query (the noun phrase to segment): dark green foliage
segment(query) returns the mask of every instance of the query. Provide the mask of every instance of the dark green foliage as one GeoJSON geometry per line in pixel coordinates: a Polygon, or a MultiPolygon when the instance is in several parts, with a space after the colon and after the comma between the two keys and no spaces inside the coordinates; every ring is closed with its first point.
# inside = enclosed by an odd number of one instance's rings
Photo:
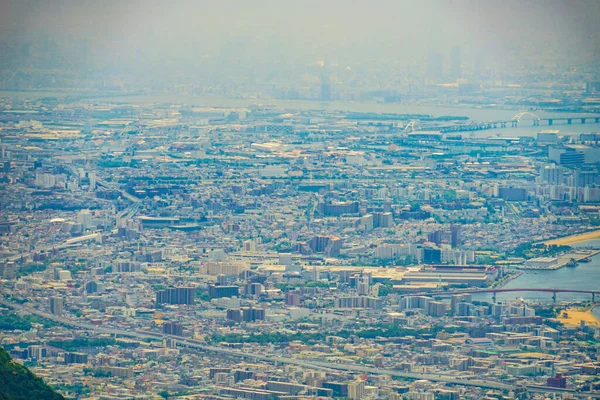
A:
{"type": "Polygon", "coordinates": [[[541,317],[544,318],[557,318],[558,314],[559,314],[560,310],[559,308],[550,307],[548,308],[536,308],[535,313],[536,315],[541,317]]]}
{"type": "Polygon", "coordinates": [[[283,292],[288,292],[295,289],[305,287],[314,287],[328,289],[332,286],[329,282],[319,281],[310,281],[305,283],[280,283],[273,285],[279,289],[283,292]]]}
{"type": "Polygon", "coordinates": [[[91,339],[80,338],[67,341],[49,341],[48,344],[49,346],[58,348],[63,349],[69,351],[76,351],[81,348],[92,347],[105,347],[111,345],[116,345],[116,340],[108,338],[106,339],[91,339]]]}
{"type": "Polygon", "coordinates": [[[31,263],[33,264],[28,264],[21,267],[17,273],[17,277],[25,276],[30,274],[34,272],[39,272],[43,271],[47,268],[44,264],[36,263],[31,263]]]}
{"type": "Polygon", "coordinates": [[[379,286],[378,293],[378,294],[380,297],[384,297],[388,295],[389,294],[394,292],[393,285],[391,282],[386,282],[379,286]]]}
{"type": "Polygon", "coordinates": [[[83,371],[86,376],[91,376],[99,378],[110,377],[114,376],[111,372],[106,370],[100,369],[84,368],[83,371]]]}
{"type": "Polygon", "coordinates": [[[195,296],[198,299],[202,301],[210,301],[211,299],[211,298],[207,291],[203,289],[198,288],[196,291],[195,296]]]}
{"type": "MultiPolygon", "coordinates": [[[[306,333],[298,332],[290,334],[286,334],[278,332],[267,333],[244,335],[239,334],[223,335],[214,335],[210,340],[215,343],[223,342],[230,343],[257,343],[261,344],[276,343],[287,343],[293,341],[299,341],[303,343],[317,342],[323,339],[323,333],[306,333]]],[[[379,324],[367,329],[352,331],[354,330],[343,329],[335,333],[335,336],[346,338],[352,336],[356,336],[360,338],[373,339],[378,337],[387,338],[392,338],[410,336],[420,337],[423,336],[434,336],[442,330],[442,327],[432,327],[431,329],[417,330],[404,328],[393,325],[379,324]]],[[[449,333],[455,333],[456,329],[448,327],[445,331],[449,333]]]]}
{"type": "Polygon", "coordinates": [[[523,243],[518,246],[513,250],[511,255],[518,257],[528,258],[535,257],[550,257],[570,251],[573,249],[569,246],[565,246],[551,245],[547,246],[542,243],[532,244],[534,243],[523,243]]]}
{"type": "Polygon", "coordinates": [[[19,315],[12,313],[7,313],[9,314],[0,315],[0,330],[22,330],[26,331],[32,328],[32,323],[39,323],[44,325],[44,327],[50,327],[58,325],[53,321],[34,315],[19,316],[19,315]]]}
{"type": "Polygon", "coordinates": [[[0,347],[0,400],[27,400],[34,399],[55,400],[64,399],[64,397],[53,390],[52,388],[45,384],[41,378],[37,377],[25,367],[12,361],[9,355],[4,349],[0,347]]]}

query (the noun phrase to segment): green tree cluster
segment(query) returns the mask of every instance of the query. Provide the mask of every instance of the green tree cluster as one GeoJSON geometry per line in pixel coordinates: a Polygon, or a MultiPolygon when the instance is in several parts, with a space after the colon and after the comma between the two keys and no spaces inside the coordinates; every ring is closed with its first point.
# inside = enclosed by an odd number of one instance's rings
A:
{"type": "Polygon", "coordinates": [[[46,328],[58,325],[53,321],[34,315],[19,316],[19,315],[12,313],[8,313],[0,316],[0,330],[22,330],[26,331],[31,329],[32,323],[36,323],[43,324],[46,328]]]}
{"type": "Polygon", "coordinates": [[[28,400],[33,399],[56,400],[64,399],[65,398],[49,386],[45,384],[42,379],[36,376],[27,368],[17,363],[13,362],[10,356],[4,349],[0,347],[0,400],[28,400]]]}
{"type": "Polygon", "coordinates": [[[73,340],[63,341],[49,341],[48,344],[49,346],[58,348],[63,349],[69,351],[76,351],[81,348],[90,347],[104,347],[117,344],[115,340],[111,338],[95,339],[78,338],[73,340]]]}

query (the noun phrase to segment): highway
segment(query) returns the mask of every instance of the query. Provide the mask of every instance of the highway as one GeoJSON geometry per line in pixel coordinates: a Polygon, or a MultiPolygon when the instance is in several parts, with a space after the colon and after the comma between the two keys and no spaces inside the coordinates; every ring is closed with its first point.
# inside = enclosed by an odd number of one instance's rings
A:
{"type": "MultiPolygon", "coordinates": [[[[66,248],[77,246],[77,243],[69,242],[68,240],[60,244],[51,245],[41,248],[36,248],[35,251],[38,252],[43,251],[58,250],[62,250],[66,248]]],[[[24,252],[13,256],[10,256],[4,259],[6,261],[12,261],[14,262],[19,260],[23,257],[29,256],[32,253],[28,252],[24,252]]]]}
{"type": "MultiPolygon", "coordinates": [[[[104,327],[77,321],[51,314],[46,313],[0,299],[0,304],[27,313],[32,314],[70,326],[91,330],[96,332],[140,339],[156,339],[169,338],[177,341],[177,345],[230,356],[273,363],[296,365],[307,368],[323,370],[336,370],[359,373],[380,374],[412,380],[426,380],[454,385],[477,387],[484,389],[505,390],[512,390],[514,386],[494,381],[457,379],[446,375],[402,372],[397,370],[377,368],[362,365],[344,364],[303,359],[251,353],[219,346],[210,345],[198,340],[183,337],[140,330],[129,331],[108,327],[104,327]]],[[[568,393],[576,397],[600,399],[600,394],[581,394],[573,390],[549,388],[536,385],[527,385],[530,391],[540,393],[568,393]]]]}
{"type": "Polygon", "coordinates": [[[96,184],[112,190],[119,191],[123,197],[130,201],[134,203],[140,203],[141,199],[128,193],[128,192],[117,187],[115,184],[109,183],[103,179],[97,177],[96,184]]]}
{"type": "Polygon", "coordinates": [[[204,342],[193,339],[171,335],[139,330],[129,331],[108,327],[104,327],[77,321],[55,315],[42,312],[17,304],[0,299],[0,304],[28,313],[32,314],[67,325],[96,332],[140,339],[155,339],[170,338],[176,340],[178,345],[210,352],[224,354],[229,356],[281,364],[289,364],[321,370],[339,370],[351,372],[388,375],[413,380],[427,380],[459,385],[479,387],[487,389],[509,390],[512,386],[492,381],[455,379],[447,376],[431,374],[407,373],[394,370],[369,367],[358,365],[340,364],[310,360],[250,353],[224,347],[209,345],[204,342]]]}

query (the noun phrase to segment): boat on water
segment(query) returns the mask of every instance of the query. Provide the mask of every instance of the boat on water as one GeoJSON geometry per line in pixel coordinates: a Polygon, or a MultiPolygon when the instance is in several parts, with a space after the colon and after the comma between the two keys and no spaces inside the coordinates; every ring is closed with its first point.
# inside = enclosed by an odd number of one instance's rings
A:
{"type": "Polygon", "coordinates": [[[566,267],[576,267],[578,265],[577,260],[576,262],[574,258],[571,258],[567,264],[566,263],[566,267]]]}
{"type": "Polygon", "coordinates": [[[585,257],[587,258],[580,259],[579,262],[587,263],[591,262],[591,258],[589,257],[585,257]]]}

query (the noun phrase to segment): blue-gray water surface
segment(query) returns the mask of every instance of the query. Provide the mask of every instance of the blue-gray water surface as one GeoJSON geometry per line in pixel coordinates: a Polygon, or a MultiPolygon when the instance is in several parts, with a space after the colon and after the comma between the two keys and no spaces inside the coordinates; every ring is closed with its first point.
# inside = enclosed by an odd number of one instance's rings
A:
{"type": "MultiPolygon", "coordinates": [[[[535,271],[523,271],[522,275],[506,284],[503,288],[541,288],[564,289],[591,290],[600,290],[600,254],[591,258],[591,261],[587,263],[581,263],[576,267],[570,268],[564,267],[557,270],[535,271]]],[[[514,293],[501,293],[497,295],[497,301],[512,301],[520,299],[541,302],[552,302],[552,294],[540,292],[518,292],[514,293]]],[[[591,300],[591,296],[586,294],[570,293],[557,293],[557,302],[587,301],[591,300]]],[[[600,248],[600,240],[592,240],[573,245],[573,247],[587,247],[600,248]]],[[[488,301],[492,300],[491,294],[476,294],[472,296],[475,300],[488,301]]],[[[593,310],[596,317],[600,318],[600,307],[597,307],[593,310]]]]}

